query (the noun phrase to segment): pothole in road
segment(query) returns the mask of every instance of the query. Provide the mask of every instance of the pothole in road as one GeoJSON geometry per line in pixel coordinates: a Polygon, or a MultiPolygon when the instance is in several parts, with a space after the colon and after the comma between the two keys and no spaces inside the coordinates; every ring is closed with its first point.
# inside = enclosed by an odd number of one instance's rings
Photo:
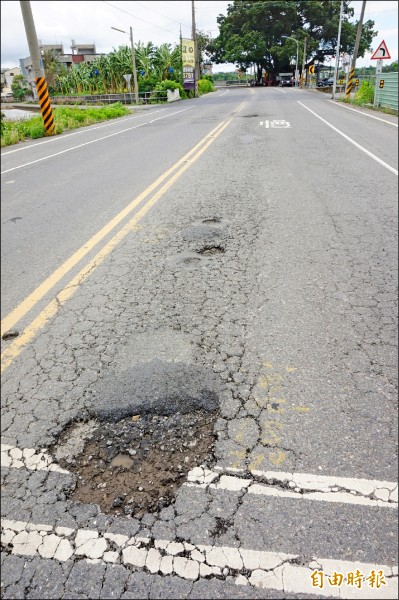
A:
{"type": "Polygon", "coordinates": [[[13,339],[19,336],[19,332],[15,330],[9,330],[2,335],[2,339],[5,341],[12,339],[13,339]]]}
{"type": "Polygon", "coordinates": [[[210,255],[223,254],[225,251],[223,247],[219,246],[206,246],[197,252],[199,254],[207,256],[210,255]]]}
{"type": "Polygon", "coordinates": [[[110,378],[98,388],[91,412],[94,419],[85,424],[74,424],[64,431],[59,441],[51,450],[61,466],[77,475],[77,484],[70,497],[75,501],[98,504],[104,513],[139,516],[147,512],[156,512],[172,503],[177,489],[186,479],[188,471],[200,464],[211,468],[214,461],[214,424],[217,417],[219,404],[220,380],[206,367],[154,360],[147,363],[138,364],[121,374],[118,380],[110,378]],[[79,453],[73,451],[79,437],[84,437],[84,448],[79,447],[79,453]]]}
{"type": "Polygon", "coordinates": [[[76,457],[71,462],[64,458],[59,461],[62,466],[77,475],[77,484],[70,498],[75,501],[98,504],[103,513],[124,515],[141,516],[147,512],[156,512],[172,503],[177,489],[186,479],[188,471],[199,465],[205,464],[210,467],[213,461],[214,436],[213,431],[215,415],[202,410],[194,413],[166,416],[135,415],[115,423],[104,422],[100,424],[86,444],[83,452],[76,457]]]}
{"type": "Polygon", "coordinates": [[[213,217],[211,218],[207,218],[202,220],[202,223],[207,224],[214,224],[221,223],[221,219],[217,217],[213,217]]]}

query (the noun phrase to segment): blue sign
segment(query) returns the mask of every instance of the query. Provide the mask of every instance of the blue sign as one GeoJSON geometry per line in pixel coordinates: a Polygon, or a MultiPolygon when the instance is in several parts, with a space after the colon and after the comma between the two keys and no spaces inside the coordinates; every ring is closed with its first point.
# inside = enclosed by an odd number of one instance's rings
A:
{"type": "Polygon", "coordinates": [[[145,75],[145,71],[144,70],[140,72],[143,77],[145,75]]]}
{"type": "Polygon", "coordinates": [[[173,67],[170,67],[169,70],[170,73],[173,73],[174,71],[173,67]]]}

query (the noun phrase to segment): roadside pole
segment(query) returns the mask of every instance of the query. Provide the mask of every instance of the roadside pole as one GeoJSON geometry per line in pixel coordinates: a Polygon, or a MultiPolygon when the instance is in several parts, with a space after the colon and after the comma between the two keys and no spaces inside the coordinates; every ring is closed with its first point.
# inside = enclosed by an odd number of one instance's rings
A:
{"type": "Polygon", "coordinates": [[[340,42],[342,22],[343,6],[343,1],[341,0],[340,11],[339,24],[337,41],[336,54],[336,65],[335,65],[333,81],[332,99],[335,100],[336,86],[337,79],[338,73],[339,60],[340,42]]]}
{"type": "Polygon", "coordinates": [[[382,71],[382,64],[383,66],[382,60],[377,60],[376,66],[375,87],[374,93],[373,108],[377,108],[379,104],[380,93],[380,87],[377,87],[378,83],[379,76],[381,75],[382,71]]]}
{"type": "Polygon", "coordinates": [[[300,86],[301,88],[304,87],[306,73],[305,73],[306,53],[307,41],[307,37],[305,37],[304,40],[304,44],[303,59],[302,66],[301,81],[300,86]]]}
{"type": "Polygon", "coordinates": [[[194,44],[194,58],[195,62],[194,73],[194,96],[198,98],[198,90],[199,68],[198,45],[198,40],[196,30],[195,15],[195,11],[194,0],[192,0],[192,36],[194,44]]]}
{"type": "Polygon", "coordinates": [[[363,0],[361,12],[359,21],[357,31],[354,50],[352,60],[351,67],[349,72],[345,96],[346,96],[346,100],[350,98],[351,91],[352,89],[355,70],[356,61],[362,32],[362,26],[366,4],[366,0],[363,0]]]}
{"type": "Polygon", "coordinates": [[[55,132],[55,127],[48,89],[45,77],[45,73],[39,47],[31,8],[29,0],[21,0],[20,3],[28,44],[30,54],[32,61],[33,72],[43,120],[46,131],[46,135],[53,135],[55,132]]]}
{"type": "Polygon", "coordinates": [[[138,90],[137,76],[136,69],[135,53],[133,39],[133,31],[131,26],[130,29],[130,37],[132,53],[133,78],[134,84],[135,103],[137,104],[139,103],[138,90]]]}

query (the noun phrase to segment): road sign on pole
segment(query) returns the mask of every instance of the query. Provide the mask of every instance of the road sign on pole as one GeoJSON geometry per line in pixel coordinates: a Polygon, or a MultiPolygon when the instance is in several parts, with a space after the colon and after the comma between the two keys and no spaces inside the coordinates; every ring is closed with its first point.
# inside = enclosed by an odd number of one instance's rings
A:
{"type": "Polygon", "coordinates": [[[124,74],[123,76],[127,83],[129,91],[131,98],[131,103],[133,103],[133,98],[132,94],[130,81],[132,76],[131,74],[124,74]]]}
{"type": "Polygon", "coordinates": [[[379,44],[379,46],[378,47],[372,56],[370,60],[376,60],[391,59],[388,49],[384,40],[379,44]]]}

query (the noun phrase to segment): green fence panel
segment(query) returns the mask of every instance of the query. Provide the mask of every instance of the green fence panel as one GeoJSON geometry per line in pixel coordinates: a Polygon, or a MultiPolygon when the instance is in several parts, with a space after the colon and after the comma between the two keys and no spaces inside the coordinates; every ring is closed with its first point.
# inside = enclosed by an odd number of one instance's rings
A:
{"type": "Polygon", "coordinates": [[[398,72],[392,72],[390,73],[382,73],[378,75],[377,80],[376,92],[377,96],[377,104],[379,107],[390,108],[398,111],[398,72]],[[379,88],[381,79],[384,83],[383,88],[379,88]]]}

